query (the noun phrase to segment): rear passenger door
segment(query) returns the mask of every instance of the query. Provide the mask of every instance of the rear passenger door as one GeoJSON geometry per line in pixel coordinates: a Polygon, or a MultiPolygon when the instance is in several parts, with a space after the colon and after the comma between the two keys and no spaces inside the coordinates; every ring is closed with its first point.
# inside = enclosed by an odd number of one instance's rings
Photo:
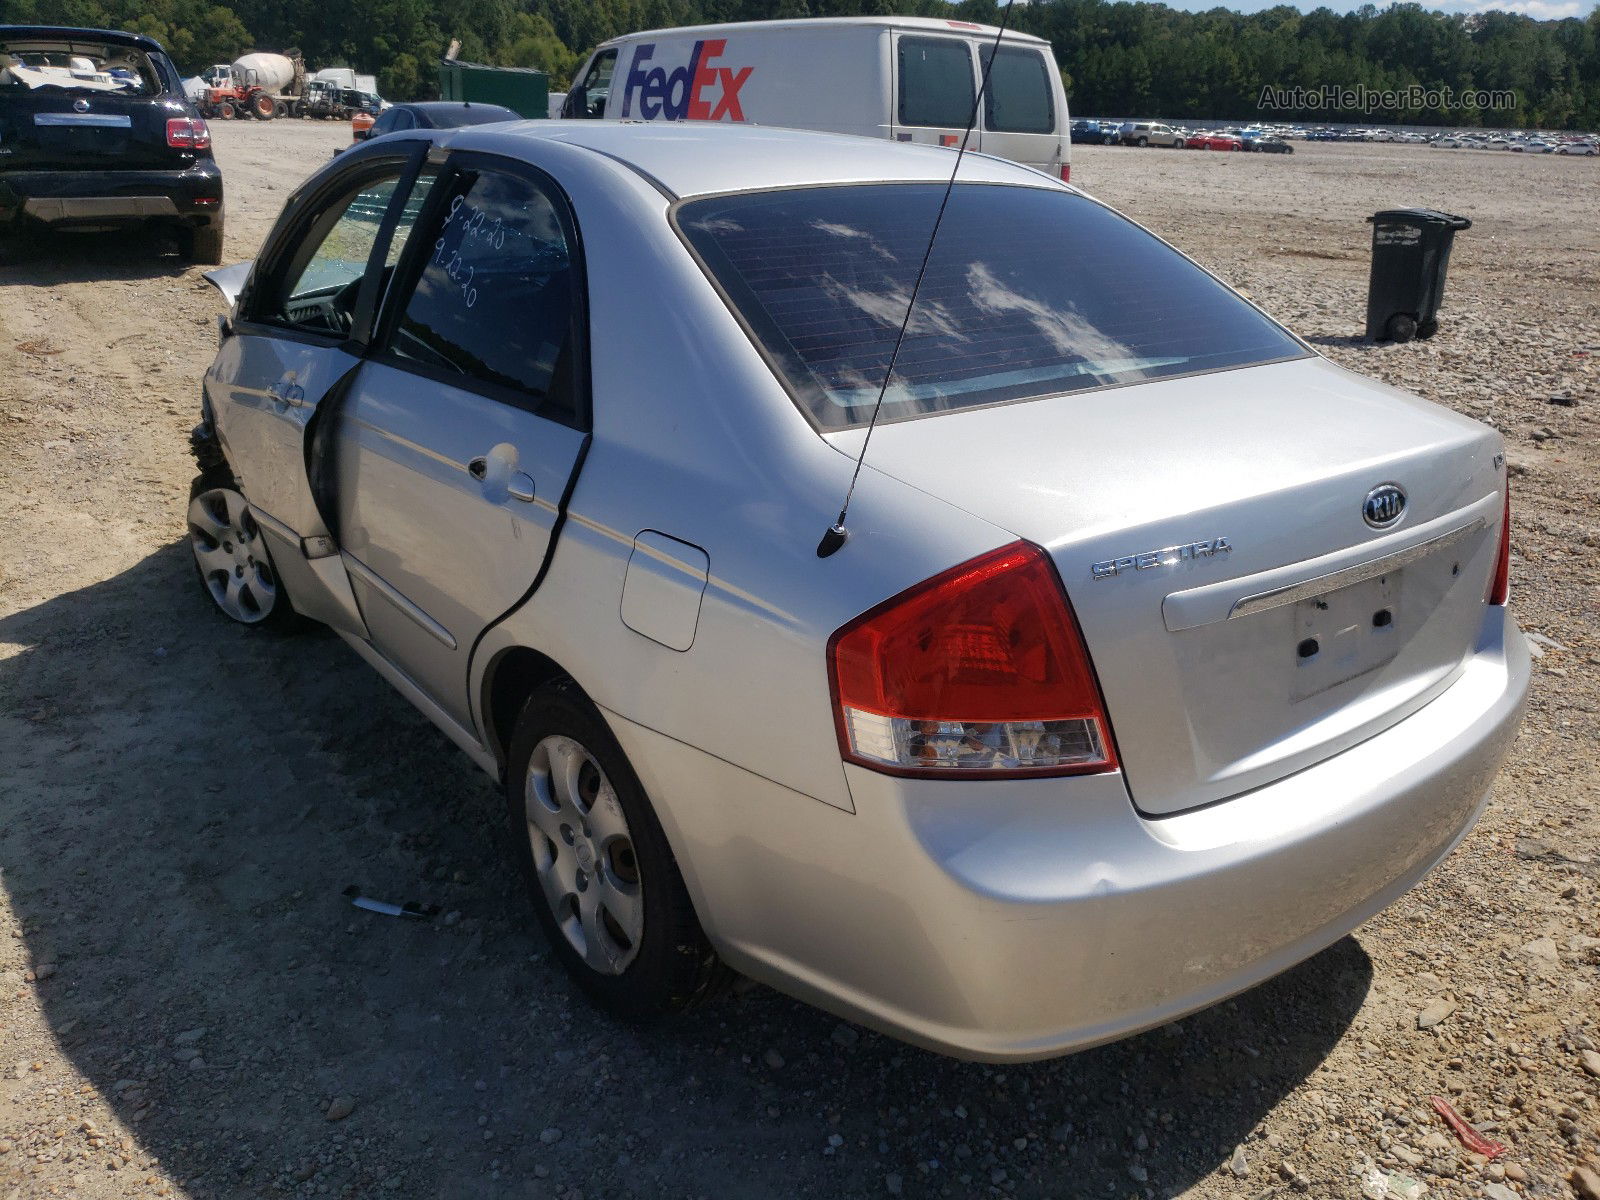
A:
{"type": "MultiPolygon", "coordinates": [[[[894,135],[897,141],[958,147],[972,115],[977,86],[977,65],[972,46],[965,38],[895,33],[894,135]]],[[[969,145],[969,149],[978,149],[976,138],[969,145]]]]}
{"type": "Polygon", "coordinates": [[[485,155],[456,154],[446,161],[386,298],[373,349],[339,414],[330,449],[338,541],[375,648],[461,724],[471,725],[466,680],[471,653],[483,630],[530,595],[546,559],[587,439],[589,408],[586,291],[576,219],[556,182],[533,167],[485,155]]]}
{"type": "Polygon", "coordinates": [[[1054,60],[1043,47],[1002,44],[996,52],[992,44],[980,46],[980,60],[986,65],[993,56],[985,91],[978,149],[1058,176],[1065,155],[1064,104],[1057,98],[1061,90],[1054,60]]]}

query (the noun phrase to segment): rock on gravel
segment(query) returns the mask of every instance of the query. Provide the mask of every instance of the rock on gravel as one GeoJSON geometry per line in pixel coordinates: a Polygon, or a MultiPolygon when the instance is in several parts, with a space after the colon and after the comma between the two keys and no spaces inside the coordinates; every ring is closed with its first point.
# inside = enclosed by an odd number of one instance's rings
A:
{"type": "Polygon", "coordinates": [[[1568,1180],[1577,1196],[1584,1200],[1600,1200],[1600,1174],[1588,1167],[1578,1166],[1573,1169],[1568,1176],[1568,1180]]]}
{"type": "Polygon", "coordinates": [[[1581,1055],[1581,1061],[1584,1071],[1593,1077],[1600,1077],[1600,1054],[1591,1049],[1584,1049],[1581,1055]]]}
{"type": "Polygon", "coordinates": [[[1438,1025],[1456,1011],[1457,1005],[1455,1001],[1441,996],[1429,1003],[1416,1017],[1416,1025],[1419,1030],[1426,1030],[1438,1025]]]}
{"type": "Polygon", "coordinates": [[[356,1105],[354,1098],[346,1095],[337,1097],[330,1103],[325,1113],[325,1119],[331,1122],[341,1120],[351,1115],[356,1105]]]}

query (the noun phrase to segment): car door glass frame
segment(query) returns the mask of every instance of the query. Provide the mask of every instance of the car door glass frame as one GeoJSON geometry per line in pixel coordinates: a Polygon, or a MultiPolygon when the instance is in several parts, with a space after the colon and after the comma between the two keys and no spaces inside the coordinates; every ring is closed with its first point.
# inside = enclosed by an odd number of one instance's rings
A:
{"type": "Polygon", "coordinates": [[[311,191],[292,199],[256,262],[246,291],[240,298],[236,332],[271,336],[322,347],[347,347],[359,354],[370,344],[374,315],[387,252],[407,201],[428,156],[431,140],[418,139],[405,142],[392,142],[368,151],[365,146],[340,156],[342,170],[330,175],[311,191]],[[344,336],[298,327],[261,312],[261,307],[275,300],[286,282],[283,277],[308,231],[337,203],[362,187],[389,177],[398,168],[395,184],[371,247],[354,308],[352,329],[344,336]]]}
{"type": "Polygon", "coordinates": [[[580,229],[570,197],[554,178],[533,164],[476,151],[461,151],[448,155],[415,222],[376,319],[371,339],[370,358],[389,367],[493,399],[547,420],[586,432],[592,428],[592,407],[587,272],[580,229]],[[432,255],[432,244],[439,231],[449,198],[465,176],[490,171],[510,175],[534,186],[551,206],[567,241],[570,271],[573,354],[573,413],[549,411],[525,391],[445,370],[392,351],[391,346],[400,322],[432,255]]]}

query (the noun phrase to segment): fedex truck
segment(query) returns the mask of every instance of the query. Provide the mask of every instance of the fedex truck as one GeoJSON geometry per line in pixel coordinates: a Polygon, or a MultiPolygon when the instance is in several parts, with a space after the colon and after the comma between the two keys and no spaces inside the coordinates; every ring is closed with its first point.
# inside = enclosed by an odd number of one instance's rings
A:
{"type": "MultiPolygon", "coordinates": [[[[912,17],[853,17],[742,22],[649,31],[616,38],[596,47],[566,98],[560,115],[569,119],[708,121],[741,122],[842,133],[945,146],[958,146],[970,118],[985,63],[996,53],[997,28],[963,21],[912,17]]],[[[1015,161],[1069,179],[1070,129],[1065,93],[1048,41],[1008,30],[1000,41],[968,148],[1015,161]]]]}

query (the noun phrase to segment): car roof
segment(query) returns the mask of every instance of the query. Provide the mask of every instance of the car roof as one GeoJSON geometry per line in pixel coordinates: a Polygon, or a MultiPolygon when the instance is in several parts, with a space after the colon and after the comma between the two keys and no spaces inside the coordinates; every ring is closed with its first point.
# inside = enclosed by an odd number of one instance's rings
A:
{"type": "Polygon", "coordinates": [[[65,26],[29,25],[0,25],[0,38],[20,40],[89,40],[110,44],[128,45],[150,52],[166,53],[161,44],[153,38],[144,35],[121,31],[65,26]]]}
{"type": "MultiPolygon", "coordinates": [[[[956,164],[953,149],[897,143],[868,137],[709,122],[650,122],[529,120],[521,122],[435,132],[432,139],[453,148],[476,149],[517,158],[528,153],[535,140],[553,140],[594,151],[638,172],[675,197],[814,185],[892,181],[944,181],[956,164]]],[[[961,180],[1061,187],[1055,178],[1015,163],[968,150],[962,165],[961,180]]]]}
{"type": "MultiPolygon", "coordinates": [[[[858,16],[852,17],[797,18],[661,28],[626,34],[600,43],[598,50],[643,40],[671,35],[693,36],[710,35],[715,36],[780,30],[867,27],[889,28],[949,34],[977,34],[993,39],[1001,32],[999,27],[960,20],[905,16],[858,16]]],[[[1003,39],[1010,42],[1050,45],[1046,39],[1008,28],[1003,39]]]]}

